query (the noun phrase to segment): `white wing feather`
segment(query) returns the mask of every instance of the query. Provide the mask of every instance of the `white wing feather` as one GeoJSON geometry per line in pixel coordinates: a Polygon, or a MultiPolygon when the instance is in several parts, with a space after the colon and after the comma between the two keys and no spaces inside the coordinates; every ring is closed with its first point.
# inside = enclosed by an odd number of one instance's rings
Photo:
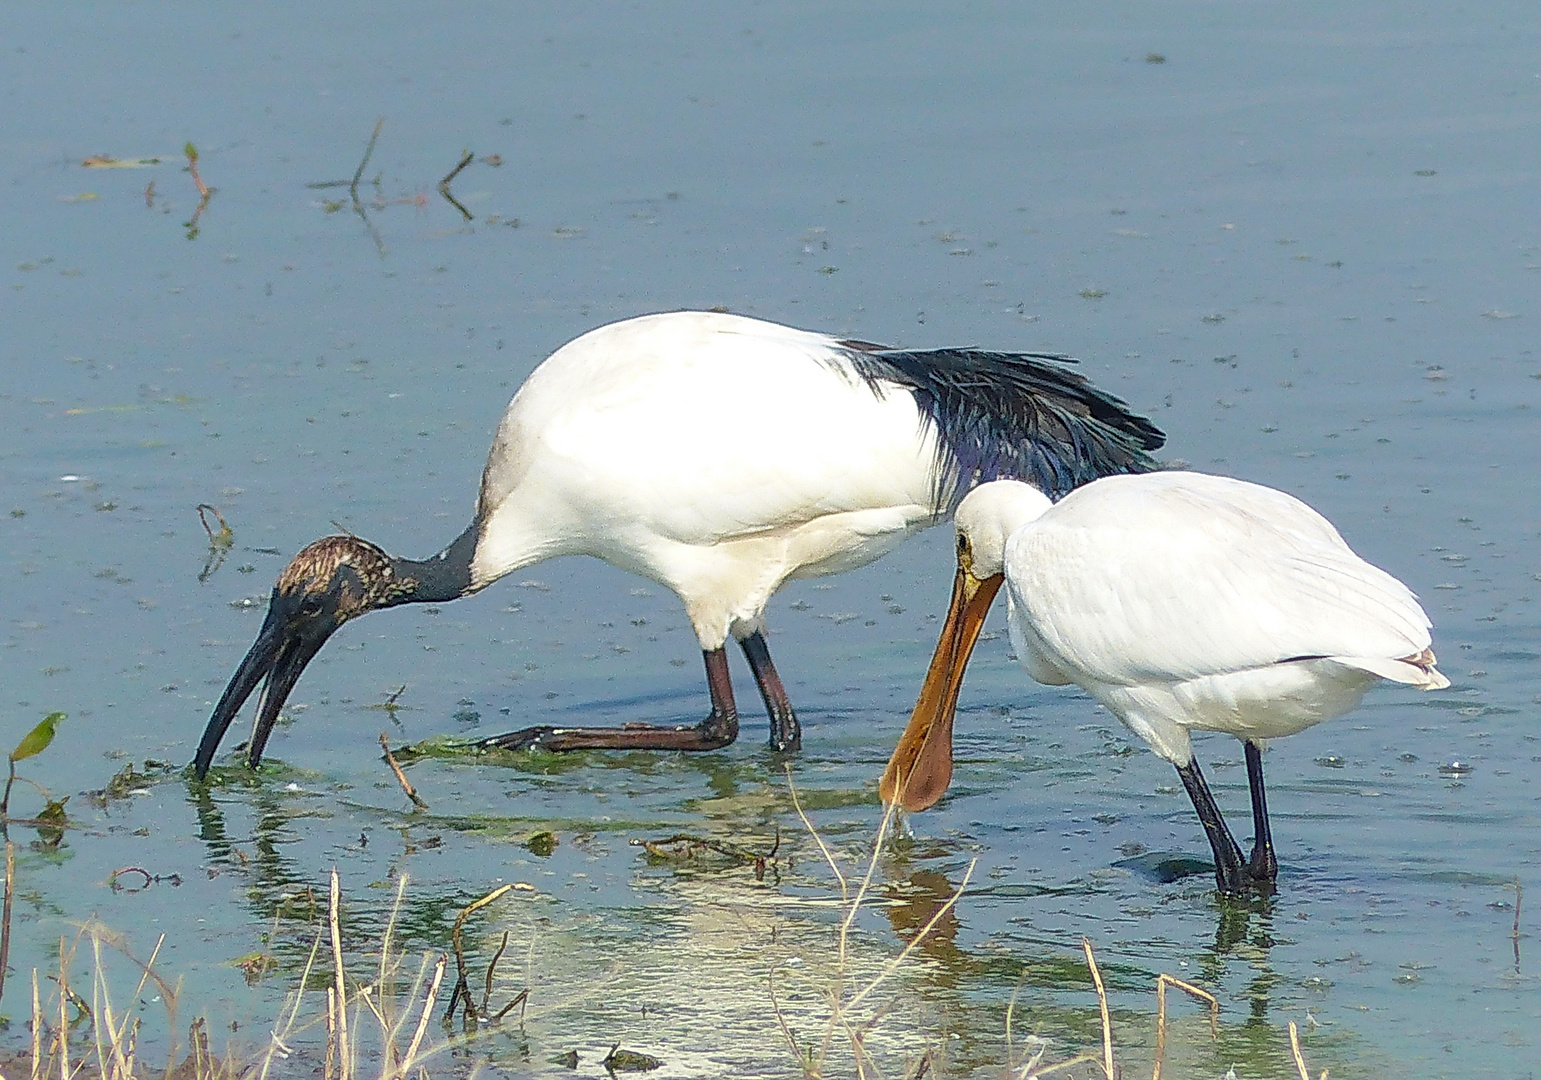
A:
{"type": "Polygon", "coordinates": [[[1132,478],[1114,477],[1083,487],[1014,535],[1007,549],[1008,578],[1024,645],[1039,666],[1061,671],[1075,681],[1127,686],[1171,682],[1249,669],[1302,657],[1330,657],[1365,661],[1354,665],[1385,675],[1383,663],[1418,654],[1430,644],[1429,621],[1412,593],[1394,578],[1356,556],[1322,515],[1282,492],[1222,477],[1176,472],[1132,478]]]}

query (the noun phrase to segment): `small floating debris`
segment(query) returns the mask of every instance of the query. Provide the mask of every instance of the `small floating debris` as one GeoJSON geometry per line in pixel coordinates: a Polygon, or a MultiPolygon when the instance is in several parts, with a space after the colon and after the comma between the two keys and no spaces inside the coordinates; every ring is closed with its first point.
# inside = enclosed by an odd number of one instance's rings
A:
{"type": "Polygon", "coordinates": [[[1453,760],[1447,763],[1440,764],[1436,770],[1441,777],[1460,777],[1468,775],[1473,772],[1474,767],[1470,763],[1457,760],[1453,760]]]}
{"type": "Polygon", "coordinates": [[[661,1067],[663,1063],[660,1059],[644,1053],[622,1050],[617,1042],[612,1048],[610,1052],[600,1063],[609,1073],[650,1071],[661,1067]]]}
{"type": "Polygon", "coordinates": [[[86,168],[124,169],[153,167],[162,163],[162,158],[153,156],[149,157],[117,158],[110,155],[95,155],[82,160],[81,165],[86,168]]]}
{"type": "Polygon", "coordinates": [[[1336,755],[1328,755],[1313,759],[1315,764],[1322,767],[1342,769],[1345,765],[1345,760],[1342,756],[1336,755]]]}

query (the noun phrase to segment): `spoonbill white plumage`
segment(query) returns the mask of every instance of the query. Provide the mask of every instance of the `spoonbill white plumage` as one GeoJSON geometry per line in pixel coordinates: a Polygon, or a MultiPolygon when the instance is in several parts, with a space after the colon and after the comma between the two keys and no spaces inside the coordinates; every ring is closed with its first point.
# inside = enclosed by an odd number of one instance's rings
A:
{"type": "Polygon", "coordinates": [[[1428,618],[1406,585],[1355,555],[1327,519],[1284,492],[1239,480],[1190,472],[1168,471],[1100,479],[1077,489],[1056,504],[1028,485],[1005,480],[977,486],[962,499],[955,515],[958,566],[952,603],[914,712],[880,781],[883,799],[917,811],[936,803],[951,782],[954,711],[966,664],[993,597],[1005,579],[1011,640],[1022,665],[1040,683],[1079,685],[1177,769],[1209,839],[1221,894],[1238,895],[1249,882],[1271,887],[1278,873],[1266,808],[1260,750],[1266,739],[1289,735],[1356,708],[1368,688],[1384,679],[1431,691],[1450,684],[1434,666],[1428,618]],[[1191,729],[1227,732],[1244,741],[1254,822],[1254,848],[1246,864],[1215,803],[1191,748],[1191,729]]]}
{"type": "Polygon", "coordinates": [[[554,352],[521,385],[501,420],[483,474],[474,520],[453,544],[426,561],[402,559],[354,536],[328,536],[301,550],[276,581],[263,627],[212,713],[193,764],[204,775],[228,726],[259,682],[265,681],[247,757],[256,766],[280,709],[306,665],[340,624],[371,610],[412,602],[444,602],[474,593],[513,571],[551,557],[586,553],[666,585],[681,597],[704,654],[712,712],[701,724],[607,728],[531,728],[482,741],[497,747],[715,749],[735,740],[738,723],[724,648],[730,634],[741,643],[770,716],[772,748],[797,748],[801,729],[765,643],[763,613],[768,599],[787,579],[836,573],[874,560],[911,533],[947,517],[964,491],[980,480],[1019,477],[1056,497],[1101,474],[1152,469],[1148,454],[1165,441],[1157,428],[1067,366],[1067,357],[970,349],[894,350],[723,313],[681,312],[640,317],[594,329],[554,352]]]}

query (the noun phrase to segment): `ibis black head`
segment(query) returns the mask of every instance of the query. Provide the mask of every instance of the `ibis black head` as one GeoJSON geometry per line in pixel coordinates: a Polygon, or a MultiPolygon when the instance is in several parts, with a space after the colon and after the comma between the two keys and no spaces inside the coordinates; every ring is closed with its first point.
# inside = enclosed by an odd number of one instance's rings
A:
{"type": "Polygon", "coordinates": [[[249,765],[257,766],[280,710],[307,665],[338,627],[360,614],[396,603],[417,584],[399,575],[394,560],[374,544],[352,536],[327,536],[307,546],[285,568],[274,587],[267,616],[258,637],[229,682],[207,725],[194,761],[196,776],[202,780],[228,727],[259,682],[265,681],[248,750],[249,765]]]}

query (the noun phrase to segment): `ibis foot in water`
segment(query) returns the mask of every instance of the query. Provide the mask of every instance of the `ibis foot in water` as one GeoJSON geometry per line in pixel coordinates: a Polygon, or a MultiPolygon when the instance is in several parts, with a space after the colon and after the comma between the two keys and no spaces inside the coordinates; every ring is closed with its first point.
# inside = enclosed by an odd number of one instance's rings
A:
{"type": "Polygon", "coordinates": [[[692,751],[708,751],[722,748],[736,741],[739,725],[724,648],[703,651],[712,706],[712,713],[696,725],[663,726],[634,723],[617,728],[537,726],[477,741],[474,746],[484,749],[523,750],[537,747],[557,752],[591,749],[646,749],[692,751]]]}

